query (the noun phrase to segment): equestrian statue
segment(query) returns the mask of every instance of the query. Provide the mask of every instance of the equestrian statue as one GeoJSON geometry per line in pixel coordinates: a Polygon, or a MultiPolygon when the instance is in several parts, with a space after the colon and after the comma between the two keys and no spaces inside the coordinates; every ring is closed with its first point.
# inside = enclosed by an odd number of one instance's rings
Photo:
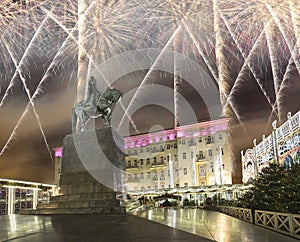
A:
{"type": "Polygon", "coordinates": [[[95,118],[102,117],[105,125],[111,125],[110,121],[112,112],[112,105],[114,104],[121,98],[122,94],[119,90],[112,88],[108,88],[104,93],[98,92],[96,85],[96,80],[92,75],[88,83],[87,98],[84,100],[82,100],[75,105],[72,111],[72,130],[81,132],[86,129],[86,125],[91,118],[95,118]]]}

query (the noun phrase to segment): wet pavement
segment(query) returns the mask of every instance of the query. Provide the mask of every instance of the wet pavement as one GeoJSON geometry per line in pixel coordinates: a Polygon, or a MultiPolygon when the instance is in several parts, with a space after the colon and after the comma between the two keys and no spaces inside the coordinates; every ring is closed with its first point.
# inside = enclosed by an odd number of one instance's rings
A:
{"type": "Polygon", "coordinates": [[[49,216],[23,215],[12,215],[0,216],[0,241],[12,241],[17,242],[28,241],[32,242],[39,241],[43,242],[46,241],[78,241],[121,242],[125,241],[140,242],[178,242],[209,241],[232,242],[252,241],[255,242],[294,242],[298,240],[292,238],[240,220],[218,212],[198,209],[187,209],[159,208],[146,211],[135,212],[135,215],[124,214],[116,215],[99,215],[94,214],[86,215],[53,215],[49,216]]]}
{"type": "Polygon", "coordinates": [[[284,242],[295,242],[299,240],[290,237],[252,224],[219,212],[199,209],[191,209],[157,208],[146,211],[140,211],[135,213],[136,215],[147,219],[153,221],[197,235],[213,240],[223,242],[284,242]]]}
{"type": "Polygon", "coordinates": [[[58,215],[46,216],[24,215],[9,215],[5,216],[0,216],[0,241],[9,241],[18,242],[27,241],[34,242],[39,241],[43,242],[52,241],[78,241],[91,242],[95,241],[104,242],[150,242],[154,241],[159,242],[177,242],[210,241],[193,234],[189,233],[138,217],[131,215],[58,215]]]}

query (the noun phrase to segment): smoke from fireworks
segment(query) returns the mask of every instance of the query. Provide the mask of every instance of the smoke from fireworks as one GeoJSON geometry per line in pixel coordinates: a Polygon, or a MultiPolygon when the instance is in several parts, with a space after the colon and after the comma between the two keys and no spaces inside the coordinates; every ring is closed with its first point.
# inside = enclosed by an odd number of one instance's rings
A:
{"type": "MultiPolygon", "coordinates": [[[[181,28],[180,32],[169,47],[193,59],[205,68],[218,85],[225,115],[235,118],[243,125],[243,117],[239,110],[236,94],[243,88],[243,83],[248,81],[249,77],[255,80],[261,93],[270,107],[270,121],[276,115],[280,121],[284,116],[283,108],[286,90],[291,73],[300,72],[300,3],[296,0],[283,1],[279,0],[238,0],[185,1],[175,0],[139,1],[72,0],[42,1],[27,0],[25,6],[21,1],[14,3],[10,0],[0,1],[0,39],[0,68],[5,71],[0,73],[1,100],[0,109],[5,103],[17,80],[21,80],[29,104],[13,130],[1,153],[6,149],[28,110],[29,105],[33,110],[44,138],[45,144],[49,149],[42,125],[34,108],[34,104],[43,91],[42,86],[50,77],[62,75],[67,70],[77,74],[77,59],[81,75],[87,76],[89,67],[96,68],[98,64],[113,56],[128,50],[154,47],[164,49],[177,29],[181,28]],[[30,84],[32,59],[44,60],[44,73],[33,95],[27,88],[30,84]],[[268,88],[266,82],[270,77],[273,81],[272,88],[268,88]],[[84,10],[78,15],[79,9],[84,10]],[[84,5],[78,7],[78,2],[84,5]]],[[[79,77],[78,90],[84,92],[85,78],[79,77]]],[[[128,113],[129,105],[124,113],[128,113]]]]}

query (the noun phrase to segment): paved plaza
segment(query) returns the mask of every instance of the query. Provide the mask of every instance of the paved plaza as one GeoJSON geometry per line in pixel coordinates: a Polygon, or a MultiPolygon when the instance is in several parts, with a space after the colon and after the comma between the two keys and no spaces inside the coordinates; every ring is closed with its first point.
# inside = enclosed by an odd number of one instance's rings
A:
{"type": "Polygon", "coordinates": [[[157,208],[152,210],[136,212],[136,215],[147,219],[153,221],[175,228],[215,241],[226,242],[243,242],[241,241],[250,242],[292,242],[299,241],[290,237],[252,224],[219,212],[199,209],[172,209],[174,208],[166,209],[157,208]]]}
{"type": "Polygon", "coordinates": [[[238,242],[242,241],[267,242],[293,242],[298,240],[280,234],[251,224],[218,212],[195,209],[172,209],[174,208],[162,209],[158,208],[152,210],[136,212],[136,215],[98,215],[94,214],[90,215],[59,215],[45,216],[23,215],[12,215],[0,216],[0,241],[63,241],[100,241],[121,242],[125,241],[142,242],[163,242],[167,241],[174,242],[203,241],[238,242]]]}

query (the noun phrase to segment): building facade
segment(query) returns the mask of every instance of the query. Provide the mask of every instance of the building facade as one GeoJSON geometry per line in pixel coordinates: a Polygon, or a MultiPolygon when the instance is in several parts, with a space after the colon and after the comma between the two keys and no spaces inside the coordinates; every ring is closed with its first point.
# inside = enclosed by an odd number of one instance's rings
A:
{"type": "Polygon", "coordinates": [[[126,168],[126,192],[137,191],[145,192],[157,189],[186,187],[197,186],[204,186],[232,184],[231,150],[228,142],[227,125],[228,119],[220,119],[211,121],[177,127],[173,129],[128,137],[124,138],[124,144],[126,168]]]}
{"type": "Polygon", "coordinates": [[[38,183],[34,182],[23,181],[8,179],[0,179],[0,215],[12,214],[16,214],[22,209],[36,209],[38,203],[48,203],[50,196],[54,195],[56,186],[55,185],[38,183]]]}
{"type": "Polygon", "coordinates": [[[59,186],[60,182],[61,170],[61,166],[63,150],[63,147],[58,147],[53,149],[55,156],[54,173],[54,184],[58,186],[59,186]]]}
{"type": "Polygon", "coordinates": [[[242,167],[243,183],[247,183],[255,179],[264,167],[268,166],[271,161],[284,166],[289,167],[294,163],[300,163],[300,111],[299,111],[292,116],[289,112],[287,116],[287,121],[277,128],[276,125],[276,121],[273,122],[273,132],[268,136],[266,138],[264,134],[262,137],[262,141],[258,144],[256,144],[256,140],[253,141],[254,147],[246,150],[246,152],[241,152],[242,163],[242,167]]]}

